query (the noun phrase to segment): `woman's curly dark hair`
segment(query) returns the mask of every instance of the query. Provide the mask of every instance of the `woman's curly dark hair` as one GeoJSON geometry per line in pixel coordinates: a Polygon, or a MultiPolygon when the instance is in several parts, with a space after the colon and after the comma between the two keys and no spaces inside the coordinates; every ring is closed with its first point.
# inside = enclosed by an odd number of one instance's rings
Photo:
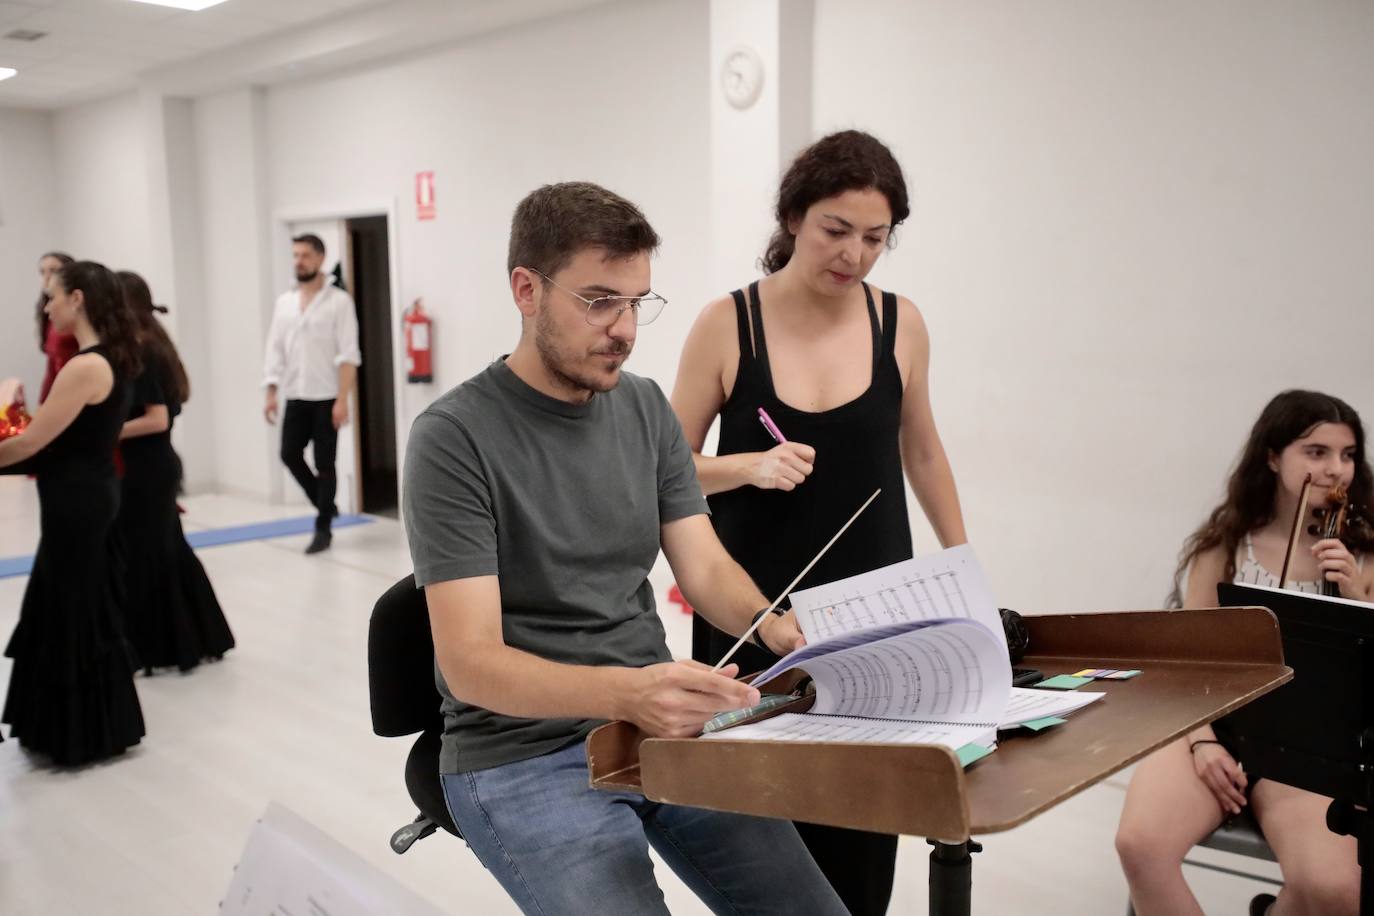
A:
{"type": "Polygon", "coordinates": [[[117,271],[116,275],[130,312],[137,324],[140,344],[145,354],[152,358],[144,360],[146,370],[160,371],[165,395],[169,404],[182,405],[190,398],[190,384],[185,368],[171,339],[156,316],[158,312],[166,312],[168,308],[154,304],[149,287],[141,276],[131,271],[117,271]]]}
{"type": "Polygon", "coordinates": [[[108,354],[110,363],[121,378],[133,380],[142,370],[137,324],[128,306],[118,281],[113,272],[100,263],[89,261],[77,261],[63,267],[55,277],[67,294],[79,290],[83,293],[84,313],[108,354]]]}
{"type": "MultiPolygon", "coordinates": [[[[886,145],[868,133],[848,130],[827,135],[798,154],[783,177],[780,185],[775,212],[778,225],[771,238],[761,262],[764,273],[775,273],[787,264],[794,252],[795,238],[789,228],[791,223],[802,218],[814,203],[853,190],[875,189],[886,197],[892,213],[891,226],[893,230],[910,215],[908,194],[901,168],[886,145]]],[[[888,239],[891,246],[894,237],[890,232],[888,239]]]]}

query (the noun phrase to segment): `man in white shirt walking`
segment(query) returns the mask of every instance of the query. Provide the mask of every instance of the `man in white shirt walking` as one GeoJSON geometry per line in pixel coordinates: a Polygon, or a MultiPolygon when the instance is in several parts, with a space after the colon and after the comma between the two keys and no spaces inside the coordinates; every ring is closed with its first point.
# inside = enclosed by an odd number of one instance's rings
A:
{"type": "Polygon", "coordinates": [[[335,514],[337,430],[349,420],[348,402],[361,361],[355,305],[348,293],[326,282],[322,269],[326,246],[317,235],[307,234],[293,238],[293,264],[298,287],[278,297],[267,340],[264,376],[266,395],[264,414],[268,424],[275,423],[279,408],[278,389],[285,398],[280,457],[318,511],[314,537],[305,552],[310,555],[327,549],[331,543],[331,521],[335,514]],[[314,472],[303,458],[306,444],[313,443],[314,472]]]}

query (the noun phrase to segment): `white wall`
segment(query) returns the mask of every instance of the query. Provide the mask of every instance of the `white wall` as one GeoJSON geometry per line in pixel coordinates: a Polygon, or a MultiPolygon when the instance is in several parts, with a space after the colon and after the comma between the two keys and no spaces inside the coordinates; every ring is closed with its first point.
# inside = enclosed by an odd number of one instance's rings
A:
{"type": "Polygon", "coordinates": [[[422,295],[435,320],[435,383],[408,387],[398,425],[403,439],[415,415],[434,398],[514,347],[520,330],[505,274],[509,221],[517,201],[540,184],[577,178],[599,182],[638,203],[666,242],[654,269],[653,286],[671,301],[666,314],[642,330],[629,368],[671,388],[681,342],[697,310],[714,292],[706,282],[708,214],[702,204],[709,192],[706,4],[670,2],[614,4],[527,25],[411,61],[349,77],[271,89],[265,99],[271,160],[270,195],[272,211],[332,213],[357,201],[397,200],[400,307],[422,295]],[[435,171],[437,220],[418,222],[414,202],[415,172],[435,171]]]}
{"type": "Polygon", "coordinates": [[[207,313],[212,326],[221,485],[266,496],[275,466],[276,433],[257,421],[264,309],[289,275],[289,249],[259,252],[281,214],[303,219],[394,203],[398,217],[393,228],[398,311],[421,295],[435,320],[435,383],[405,387],[397,424],[402,446],[412,420],[429,402],[514,347],[520,330],[504,273],[510,215],[521,197],[542,183],[574,179],[596,180],[639,203],[667,243],[654,269],[654,284],[672,303],[663,317],[642,331],[630,368],[670,389],[682,340],[699,306],[711,295],[706,279],[708,216],[701,204],[708,192],[707,12],[703,4],[662,2],[619,4],[542,21],[359,74],[252,91],[261,119],[245,111],[248,90],[200,99],[196,111],[207,313]],[[435,171],[438,219],[420,222],[415,213],[414,182],[417,171],[435,171]],[[269,284],[257,307],[252,298],[258,282],[269,284]],[[245,191],[261,186],[262,200],[245,191]]]}
{"type": "MultiPolygon", "coordinates": [[[[778,179],[796,149],[784,149],[782,112],[790,90],[795,91],[798,84],[809,83],[809,73],[785,87],[780,77],[783,49],[779,31],[788,0],[712,0],[710,22],[709,75],[699,88],[710,97],[711,209],[711,278],[716,282],[713,298],[739,286],[750,278],[774,226],[772,215],[778,179]],[[720,76],[728,56],[743,47],[758,56],[764,75],[758,97],[747,109],[736,109],[725,99],[720,76]]],[[[801,138],[804,143],[809,132],[809,110],[796,119],[807,122],[801,138]]],[[[706,451],[714,451],[714,430],[706,451]]]]}
{"type": "MultiPolygon", "coordinates": [[[[153,260],[150,221],[150,195],[143,107],[137,94],[132,93],[61,110],[54,117],[56,171],[61,229],[65,247],[77,258],[99,261],[113,270],[130,269],[144,273],[153,260]]],[[[157,277],[147,277],[156,297],[158,293],[157,277]]]]}
{"type": "Polygon", "coordinates": [[[17,377],[23,379],[31,411],[37,400],[45,362],[39,351],[34,309],[39,289],[36,260],[45,251],[61,247],[53,157],[52,117],[46,113],[0,108],[0,300],[4,305],[0,326],[0,378],[17,377]]]}
{"type": "Polygon", "coordinates": [[[171,309],[159,318],[173,339],[190,380],[191,396],[174,427],[174,443],[182,458],[185,488],[191,492],[217,488],[218,439],[209,374],[212,348],[206,321],[200,234],[201,215],[194,104],[189,99],[169,98],[153,92],[142,92],[139,97],[143,114],[149,196],[150,261],[138,266],[154,292],[155,300],[171,309]]]}
{"type": "MultiPolygon", "coordinates": [[[[1128,2],[1026,4],[1013,0],[967,4],[888,0],[818,0],[816,16],[816,132],[859,126],[889,141],[906,171],[915,210],[874,279],[915,299],[932,329],[934,405],[959,481],[972,537],[1007,606],[1046,610],[1156,606],[1167,591],[1179,543],[1219,498],[1227,470],[1264,402],[1285,386],[1315,387],[1343,397],[1374,422],[1374,306],[1371,302],[1374,198],[1374,5],[1343,2],[1128,2]]],[[[932,543],[917,513],[917,534],[932,543]]]]}
{"type": "Polygon", "coordinates": [[[269,214],[265,205],[266,167],[262,131],[262,92],[244,88],[197,101],[194,117],[203,273],[204,302],[199,317],[205,338],[210,342],[207,368],[209,403],[199,401],[196,410],[209,408],[216,421],[215,479],[220,490],[263,497],[271,491],[270,476],[277,472],[275,438],[267,432],[262,416],[263,344],[272,306],[267,241],[270,235],[269,214]]]}

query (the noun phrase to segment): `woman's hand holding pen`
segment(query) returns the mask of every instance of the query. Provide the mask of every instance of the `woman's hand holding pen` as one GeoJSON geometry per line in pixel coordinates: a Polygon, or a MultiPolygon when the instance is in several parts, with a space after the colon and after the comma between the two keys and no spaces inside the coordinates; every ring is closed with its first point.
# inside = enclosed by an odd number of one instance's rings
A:
{"type": "Polygon", "coordinates": [[[789,441],[778,445],[766,452],[749,453],[747,469],[748,484],[763,489],[793,490],[812,473],[815,451],[810,445],[789,441]]]}

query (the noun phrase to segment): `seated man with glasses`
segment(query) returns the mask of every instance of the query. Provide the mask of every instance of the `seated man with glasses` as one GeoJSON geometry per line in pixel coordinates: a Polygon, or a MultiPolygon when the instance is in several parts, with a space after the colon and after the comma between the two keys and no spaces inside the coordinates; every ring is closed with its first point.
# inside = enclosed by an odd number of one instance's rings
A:
{"type": "MultiPolygon", "coordinates": [[[[508,269],[522,334],[514,351],[434,402],[413,425],[405,464],[404,515],[417,582],[426,589],[445,719],[440,773],[453,818],[483,864],[525,912],[547,914],[667,914],[648,851],[652,847],[715,913],[842,914],[846,911],[788,822],[653,803],[638,796],[590,789],[584,739],[602,719],[628,719],[653,736],[693,736],[715,714],[756,704],[757,691],[731,679],[738,671],[671,659],[647,577],[661,546],[686,596],[716,627],[741,635],[767,601],[715,536],[682,430],[657,384],[621,371],[641,326],[657,316],[666,302],[650,290],[650,260],[659,238],[635,205],[594,184],[568,183],[540,187],[518,205],[511,229],[508,269]]],[[[757,633],[771,650],[784,655],[802,642],[794,617],[769,615],[757,633]]]]}

